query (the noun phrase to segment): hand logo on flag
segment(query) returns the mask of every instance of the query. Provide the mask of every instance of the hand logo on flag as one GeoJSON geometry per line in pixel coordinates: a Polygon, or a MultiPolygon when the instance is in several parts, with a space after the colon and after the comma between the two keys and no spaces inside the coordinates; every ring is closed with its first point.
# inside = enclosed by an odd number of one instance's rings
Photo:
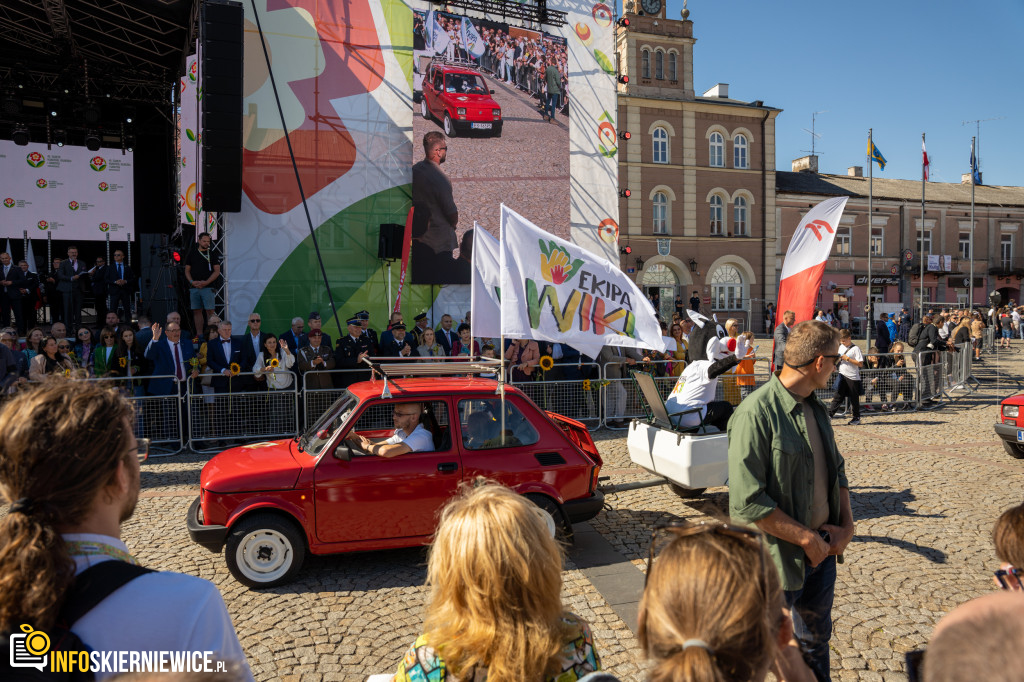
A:
{"type": "Polygon", "coordinates": [[[538,240],[542,252],[541,263],[542,277],[547,281],[557,285],[561,284],[570,279],[585,262],[581,259],[577,259],[570,264],[570,258],[568,252],[563,248],[550,241],[546,246],[543,240],[538,240]]]}
{"type": "Polygon", "coordinates": [[[822,220],[815,220],[806,224],[804,227],[813,231],[816,238],[819,242],[822,240],[822,235],[819,229],[824,230],[833,235],[834,231],[830,224],[822,220]]]}

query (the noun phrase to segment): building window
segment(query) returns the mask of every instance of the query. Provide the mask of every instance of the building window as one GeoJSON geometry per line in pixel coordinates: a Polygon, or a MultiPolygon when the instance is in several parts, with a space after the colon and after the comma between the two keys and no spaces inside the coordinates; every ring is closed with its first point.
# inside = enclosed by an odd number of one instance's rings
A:
{"type": "Polygon", "coordinates": [[[849,227],[839,227],[837,229],[834,243],[835,255],[845,255],[849,256],[851,253],[851,233],[849,227]]]}
{"type": "Polygon", "coordinates": [[[918,252],[923,258],[932,253],[932,229],[926,229],[924,230],[918,230],[917,239],[917,248],[918,252]],[[923,233],[923,244],[922,241],[922,231],[923,233]]]}
{"type": "Polygon", "coordinates": [[[1003,267],[1004,268],[1010,268],[1012,263],[1013,245],[1013,234],[1002,234],[1000,241],[1000,255],[1003,267]]]}
{"type": "Polygon", "coordinates": [[[660,80],[664,79],[664,52],[658,49],[655,53],[655,78],[660,80]]]}
{"type": "Polygon", "coordinates": [[[642,77],[649,79],[650,77],[650,51],[646,49],[642,49],[641,62],[642,77]]]}
{"type": "Polygon", "coordinates": [[[665,164],[669,163],[668,148],[668,133],[663,127],[657,127],[653,133],[653,159],[654,163],[660,163],[665,164]]]}
{"type": "Polygon", "coordinates": [[[971,260],[971,244],[970,233],[962,232],[959,235],[959,254],[961,259],[967,260],[971,260]]]}
{"type": "Polygon", "coordinates": [[[734,236],[745,236],[748,234],[747,229],[747,202],[745,198],[741,197],[737,197],[734,201],[734,226],[733,228],[734,236]]]}
{"type": "Polygon", "coordinates": [[[882,227],[871,227],[871,242],[870,247],[872,256],[882,256],[884,253],[884,235],[882,227]]]}
{"type": "Polygon", "coordinates": [[[712,309],[717,310],[737,310],[742,309],[743,301],[743,281],[738,269],[730,265],[725,265],[717,268],[712,274],[710,280],[712,292],[712,309]]]}
{"type": "Polygon", "coordinates": [[[716,132],[710,136],[709,147],[709,165],[713,167],[724,167],[724,138],[720,133],[716,132]]]}
{"type": "Polygon", "coordinates": [[[724,202],[720,196],[715,195],[711,197],[710,204],[710,233],[713,235],[720,235],[724,234],[724,202]]]}
{"type": "Polygon", "coordinates": [[[748,168],[747,145],[747,140],[745,136],[741,134],[735,136],[733,141],[734,147],[734,168],[743,169],[748,168]]]}
{"type": "Polygon", "coordinates": [[[670,81],[677,81],[677,54],[671,51],[668,55],[668,77],[670,81]]]}
{"type": "Polygon", "coordinates": [[[654,234],[668,234],[668,230],[667,226],[668,220],[668,198],[664,192],[656,192],[653,197],[653,230],[654,234]]]}

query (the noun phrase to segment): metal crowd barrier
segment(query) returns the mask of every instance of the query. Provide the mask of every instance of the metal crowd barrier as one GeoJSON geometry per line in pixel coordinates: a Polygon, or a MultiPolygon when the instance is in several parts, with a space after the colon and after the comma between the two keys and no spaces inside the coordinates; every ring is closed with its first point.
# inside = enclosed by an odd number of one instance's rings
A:
{"type": "Polygon", "coordinates": [[[981,351],[996,352],[996,329],[994,325],[990,325],[983,330],[981,351]]]}
{"type": "MultiPolygon", "coordinates": [[[[255,374],[249,372],[234,375],[230,380],[230,390],[213,389],[209,392],[201,390],[194,382],[190,382],[187,398],[189,414],[188,427],[192,449],[199,453],[218,449],[217,441],[246,440],[263,440],[293,436],[299,431],[297,378],[285,389],[259,389],[254,381],[255,374]]],[[[294,374],[286,370],[278,370],[278,374],[294,374]]]]}
{"type": "Polygon", "coordinates": [[[554,412],[579,421],[592,428],[598,428],[602,422],[602,401],[601,378],[603,374],[598,363],[555,363],[550,370],[543,371],[538,368],[534,370],[535,379],[523,382],[510,381],[509,384],[520,390],[542,409],[554,412]]]}
{"type": "Polygon", "coordinates": [[[304,373],[302,378],[303,386],[301,401],[303,420],[303,428],[310,428],[320,417],[345,391],[344,387],[351,383],[369,379],[369,369],[336,369],[304,373]],[[326,385],[319,388],[321,383],[326,385]],[[312,387],[314,383],[319,387],[312,387]]]}
{"type": "Polygon", "coordinates": [[[107,377],[89,378],[88,381],[108,383],[112,382],[135,408],[133,430],[136,437],[148,437],[155,448],[151,452],[150,457],[169,456],[182,451],[187,443],[182,425],[185,406],[182,397],[176,392],[169,395],[149,395],[144,392],[150,380],[159,379],[177,380],[174,375],[157,375],[131,379],[107,377]],[[139,382],[138,386],[129,382],[139,382]]]}

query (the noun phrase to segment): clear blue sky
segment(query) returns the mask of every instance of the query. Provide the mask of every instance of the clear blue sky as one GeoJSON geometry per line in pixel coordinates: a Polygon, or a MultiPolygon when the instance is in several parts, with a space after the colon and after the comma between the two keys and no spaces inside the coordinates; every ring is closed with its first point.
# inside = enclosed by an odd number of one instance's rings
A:
{"type": "MultiPolygon", "coordinates": [[[[1005,117],[981,123],[980,167],[987,185],[1024,185],[1024,145],[1020,133],[1024,108],[1024,0],[984,0],[980,2],[941,0],[864,0],[857,2],[794,0],[690,0],[688,6],[694,26],[694,87],[698,95],[719,82],[730,83],[730,97],[781,108],[776,130],[776,168],[790,171],[790,161],[810,149],[811,112],[827,111],[817,117],[819,164],[821,172],[843,174],[850,165],[866,165],[865,154],[868,129],[873,127],[875,143],[888,161],[882,178],[921,179],[920,136],[926,132],[932,181],[959,182],[961,174],[969,171],[970,143],[976,124],[962,125],[965,120],[1005,117]]],[[[668,0],[668,17],[678,19],[683,0],[668,0]]]]}

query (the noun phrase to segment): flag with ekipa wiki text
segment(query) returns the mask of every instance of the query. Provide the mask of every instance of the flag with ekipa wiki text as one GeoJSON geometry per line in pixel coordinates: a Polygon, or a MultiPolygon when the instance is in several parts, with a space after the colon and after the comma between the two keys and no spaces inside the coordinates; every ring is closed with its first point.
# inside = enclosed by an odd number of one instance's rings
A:
{"type": "Polygon", "coordinates": [[[501,292],[502,326],[506,337],[516,339],[534,339],[566,344],[595,359],[604,345],[653,349],[664,354],[665,344],[653,307],[636,285],[616,264],[543,230],[502,204],[501,209],[501,292]]]}
{"type": "Polygon", "coordinates": [[[812,319],[824,271],[848,197],[835,197],[821,202],[810,209],[797,226],[786,254],[781,273],[777,305],[777,324],[782,324],[783,313],[790,310],[795,313],[797,323],[812,319]]]}

